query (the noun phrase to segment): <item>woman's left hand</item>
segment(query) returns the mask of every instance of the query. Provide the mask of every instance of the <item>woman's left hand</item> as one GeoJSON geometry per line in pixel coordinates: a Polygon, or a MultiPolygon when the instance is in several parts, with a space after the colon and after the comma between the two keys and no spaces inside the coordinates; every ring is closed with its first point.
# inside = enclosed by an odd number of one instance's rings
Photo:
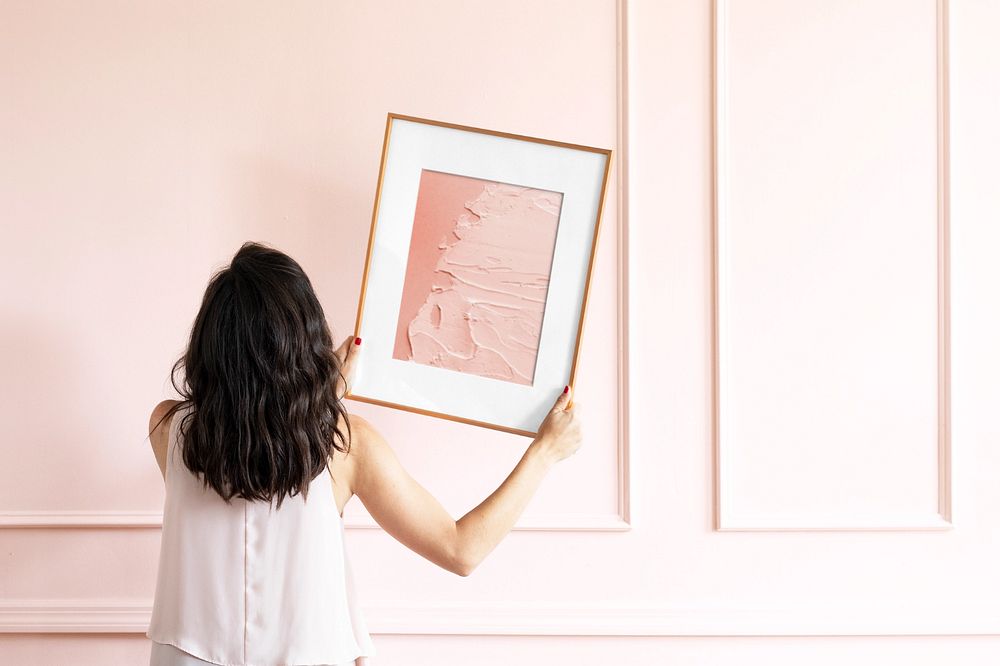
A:
{"type": "Polygon", "coordinates": [[[359,351],[361,339],[353,336],[348,336],[336,351],[335,353],[340,362],[340,372],[342,376],[337,378],[337,396],[341,398],[348,392],[353,383],[353,374],[355,362],[359,351]],[[346,379],[346,387],[343,379],[346,379]]]}

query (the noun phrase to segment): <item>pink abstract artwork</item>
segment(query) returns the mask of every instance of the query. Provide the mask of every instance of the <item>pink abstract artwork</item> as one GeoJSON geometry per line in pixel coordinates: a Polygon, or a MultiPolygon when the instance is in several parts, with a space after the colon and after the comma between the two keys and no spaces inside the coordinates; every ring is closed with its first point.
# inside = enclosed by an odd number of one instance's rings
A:
{"type": "Polygon", "coordinates": [[[562,197],[561,193],[424,169],[421,176],[392,358],[528,385],[533,381],[562,197]]]}

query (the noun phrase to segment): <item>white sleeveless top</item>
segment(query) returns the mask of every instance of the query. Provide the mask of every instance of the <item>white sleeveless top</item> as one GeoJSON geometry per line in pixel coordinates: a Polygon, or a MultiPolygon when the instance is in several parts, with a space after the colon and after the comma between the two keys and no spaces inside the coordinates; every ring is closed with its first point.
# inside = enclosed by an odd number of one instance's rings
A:
{"type": "Polygon", "coordinates": [[[344,525],[336,504],[329,472],[320,474],[311,482],[307,502],[300,495],[285,498],[279,510],[273,503],[253,502],[234,497],[229,505],[185,466],[176,440],[181,419],[193,406],[187,405],[174,412],[168,430],[163,527],[154,605],[146,636],[156,643],[172,645],[201,660],[226,666],[339,666],[352,663],[358,656],[374,657],[375,649],[360,611],[344,540],[344,525]]]}

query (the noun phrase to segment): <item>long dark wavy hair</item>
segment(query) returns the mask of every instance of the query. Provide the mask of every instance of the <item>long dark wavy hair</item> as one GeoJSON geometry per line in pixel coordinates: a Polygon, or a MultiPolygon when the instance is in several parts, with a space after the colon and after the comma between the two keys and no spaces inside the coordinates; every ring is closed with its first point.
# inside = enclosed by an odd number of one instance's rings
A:
{"type": "Polygon", "coordinates": [[[178,425],[178,442],[183,442],[183,463],[230,504],[233,497],[277,503],[279,509],[284,498],[300,494],[307,500],[309,483],[325,470],[334,451],[348,452],[351,436],[347,413],[337,390],[342,374],[327,321],[308,277],[297,262],[275,248],[249,241],[241,246],[229,265],[212,275],[192,328],[188,348],[171,369],[171,383],[184,399],[169,410],[164,419],[183,407],[193,406],[178,425]],[[184,379],[179,385],[175,377],[183,369],[184,379]],[[340,428],[346,424],[347,437],[340,428]]]}

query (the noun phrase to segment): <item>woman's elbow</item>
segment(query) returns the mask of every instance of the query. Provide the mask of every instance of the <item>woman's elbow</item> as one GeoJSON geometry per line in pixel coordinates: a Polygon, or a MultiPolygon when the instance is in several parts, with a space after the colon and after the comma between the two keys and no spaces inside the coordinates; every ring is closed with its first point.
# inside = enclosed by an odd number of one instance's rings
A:
{"type": "Polygon", "coordinates": [[[459,576],[465,577],[469,576],[478,564],[468,552],[468,549],[462,546],[462,542],[459,536],[458,530],[456,525],[455,538],[455,545],[452,550],[452,555],[449,559],[451,564],[448,568],[451,572],[459,576]]]}
{"type": "Polygon", "coordinates": [[[462,577],[467,577],[471,574],[475,567],[469,563],[461,561],[454,565],[451,569],[452,573],[462,577]]]}

